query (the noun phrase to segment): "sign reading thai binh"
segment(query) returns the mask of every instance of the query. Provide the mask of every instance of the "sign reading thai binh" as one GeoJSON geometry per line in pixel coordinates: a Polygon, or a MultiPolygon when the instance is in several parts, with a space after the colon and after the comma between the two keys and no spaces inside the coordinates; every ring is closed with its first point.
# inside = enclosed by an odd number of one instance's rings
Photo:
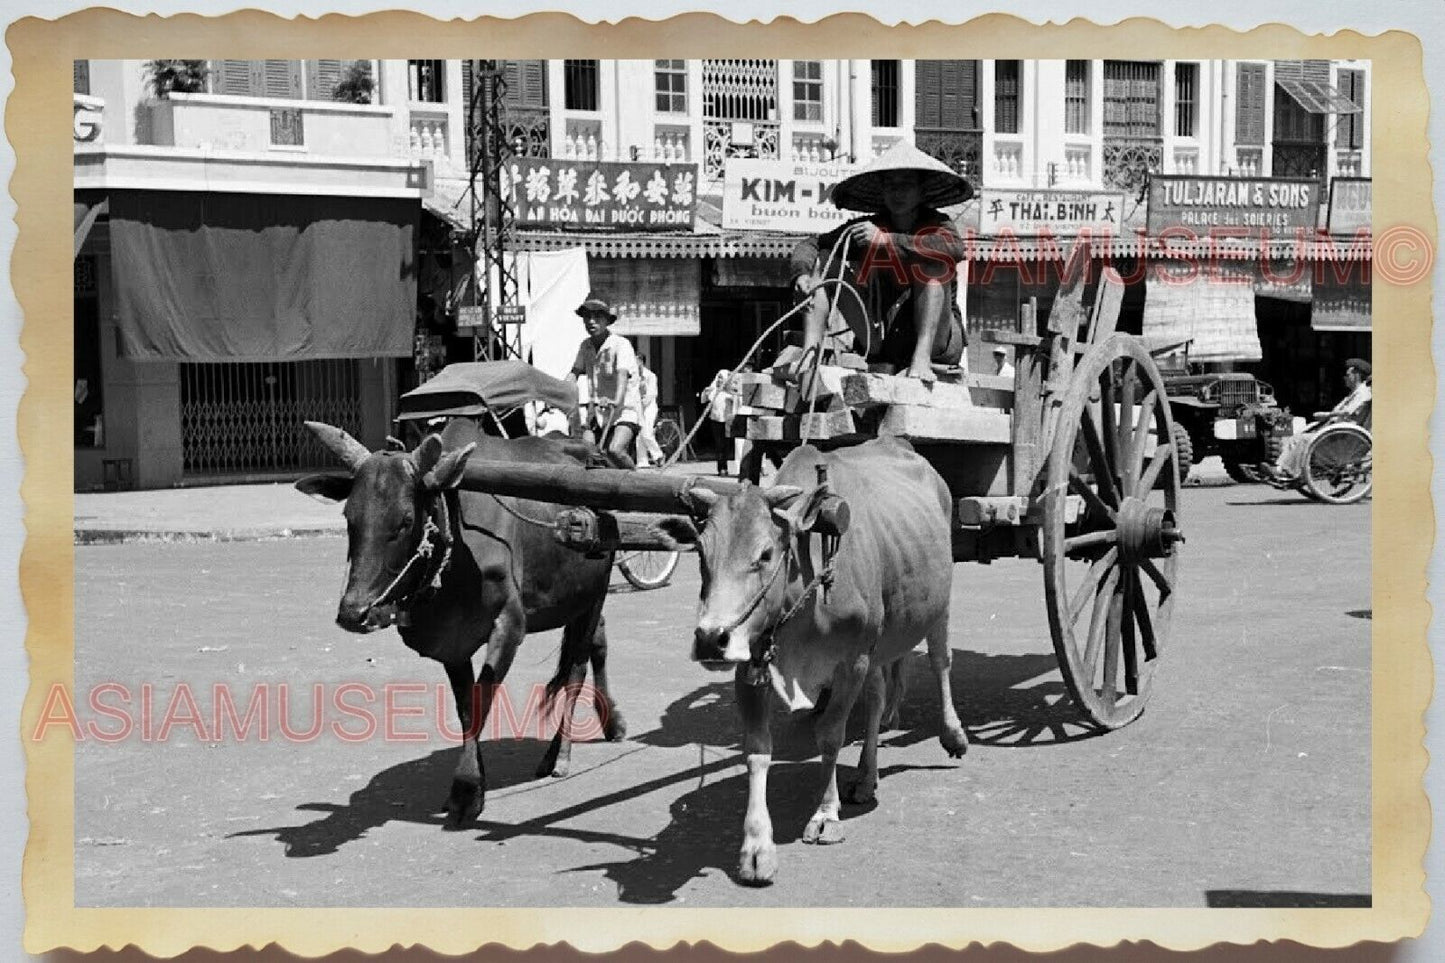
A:
{"type": "Polygon", "coordinates": [[[1368,178],[1337,178],[1332,180],[1327,217],[1327,229],[1330,234],[1352,235],[1360,231],[1370,231],[1372,224],[1372,181],[1368,178]]]}
{"type": "Polygon", "coordinates": [[[1154,237],[1167,230],[1174,234],[1189,233],[1200,236],[1215,234],[1221,237],[1258,239],[1265,236],[1281,239],[1294,236],[1298,231],[1313,235],[1316,231],[1323,187],[1317,180],[1297,179],[1233,178],[1187,175],[1154,175],[1149,183],[1148,231],[1154,237]]]}
{"type": "Polygon", "coordinates": [[[1023,235],[1050,233],[1057,235],[1075,235],[1086,230],[1094,234],[1120,234],[1124,195],[1120,193],[1056,190],[1006,190],[984,189],[980,195],[980,235],[991,236],[1008,233],[1023,235]]]}
{"type": "Polygon", "coordinates": [[[502,173],[502,192],[510,195],[518,226],[623,231],[688,231],[693,228],[697,182],[696,164],[632,163],[525,157],[509,160],[502,173]]]}
{"type": "Polygon", "coordinates": [[[821,233],[858,216],[857,212],[840,210],[831,201],[831,192],[838,182],[855,172],[860,167],[840,162],[739,159],[730,159],[725,166],[723,190],[723,228],[735,230],[756,230],[804,234],[821,233]]]}

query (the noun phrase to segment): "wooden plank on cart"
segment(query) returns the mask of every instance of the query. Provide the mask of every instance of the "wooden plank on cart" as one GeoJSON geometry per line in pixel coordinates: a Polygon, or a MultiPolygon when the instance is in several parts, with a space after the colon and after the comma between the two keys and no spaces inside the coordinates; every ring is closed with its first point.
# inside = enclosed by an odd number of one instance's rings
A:
{"type": "Polygon", "coordinates": [[[1010,409],[1014,406],[1014,378],[1010,376],[1002,376],[994,374],[970,374],[967,379],[967,384],[972,401],[975,406],[1010,409]]]}
{"type": "Polygon", "coordinates": [[[736,421],[734,431],[735,436],[758,441],[796,441],[799,437],[799,418],[795,415],[787,416],[758,416],[747,418],[742,432],[738,434],[736,421]]]}
{"type": "Polygon", "coordinates": [[[870,373],[854,373],[842,379],[842,396],[849,405],[856,407],[899,404],[943,408],[969,408],[975,405],[968,385],[941,381],[926,383],[916,378],[870,373]]]}
{"type": "Polygon", "coordinates": [[[767,383],[753,383],[745,385],[741,393],[743,405],[753,408],[770,409],[781,412],[789,412],[798,408],[799,398],[797,388],[790,386],[769,382],[767,383]]]}
{"type": "Polygon", "coordinates": [[[1001,410],[974,407],[955,409],[906,405],[893,405],[886,410],[879,425],[878,434],[930,441],[952,441],[996,444],[1009,442],[1011,438],[1011,420],[1009,415],[1001,410]]]}
{"type": "Polygon", "coordinates": [[[852,412],[846,406],[835,410],[803,414],[799,420],[799,437],[805,436],[811,440],[827,440],[855,434],[857,429],[852,412]]]}

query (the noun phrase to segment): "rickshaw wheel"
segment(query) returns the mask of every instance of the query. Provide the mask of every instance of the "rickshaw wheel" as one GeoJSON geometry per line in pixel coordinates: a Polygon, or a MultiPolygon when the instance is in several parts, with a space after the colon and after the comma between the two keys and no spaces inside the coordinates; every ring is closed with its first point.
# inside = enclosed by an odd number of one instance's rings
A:
{"type": "Polygon", "coordinates": [[[1103,728],[1119,728],[1138,717],[1149,699],[1156,664],[1165,647],[1177,587],[1181,484],[1179,459],[1166,391],[1153,360],[1132,336],[1117,333],[1082,356],[1066,392],[1048,457],[1042,538],[1046,602],[1054,647],[1068,692],[1087,717],[1103,728]],[[1076,519],[1068,519],[1069,493],[1079,496],[1083,505],[1076,519]]]}
{"type": "Polygon", "coordinates": [[[639,550],[628,554],[618,560],[617,567],[626,580],[637,590],[648,590],[662,587],[668,584],[677,566],[680,553],[676,551],[660,550],[639,550]]]}
{"type": "Polygon", "coordinates": [[[1310,444],[1304,458],[1300,490],[1313,499],[1335,505],[1352,504],[1366,497],[1372,491],[1372,435],[1362,427],[1349,423],[1340,423],[1323,428],[1310,444]]]}

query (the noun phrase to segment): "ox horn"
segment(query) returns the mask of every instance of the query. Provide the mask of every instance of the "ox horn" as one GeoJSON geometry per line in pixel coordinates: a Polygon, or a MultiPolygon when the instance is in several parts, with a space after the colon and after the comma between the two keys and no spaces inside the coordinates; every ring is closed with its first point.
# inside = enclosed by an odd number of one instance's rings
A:
{"type": "Polygon", "coordinates": [[[354,473],[370,456],[372,452],[342,429],[321,422],[305,421],[306,427],[354,473]]]}

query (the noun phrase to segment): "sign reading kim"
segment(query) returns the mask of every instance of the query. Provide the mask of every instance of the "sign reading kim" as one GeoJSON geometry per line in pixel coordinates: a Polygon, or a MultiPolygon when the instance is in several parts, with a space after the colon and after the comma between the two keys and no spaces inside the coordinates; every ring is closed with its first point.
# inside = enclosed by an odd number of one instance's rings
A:
{"type": "Polygon", "coordinates": [[[1188,175],[1154,175],[1149,182],[1148,231],[1157,238],[1162,231],[1187,232],[1200,236],[1214,233],[1222,237],[1259,239],[1265,236],[1277,239],[1294,237],[1299,232],[1309,235],[1316,233],[1323,186],[1317,181],[1305,179],[1232,178],[1188,175]]]}
{"type": "Polygon", "coordinates": [[[803,234],[822,233],[858,216],[858,212],[840,210],[831,201],[831,193],[836,184],[859,169],[857,165],[828,161],[806,161],[730,159],[725,166],[723,190],[723,227],[732,230],[755,230],[803,234]]]}
{"type": "Polygon", "coordinates": [[[1075,235],[1085,230],[1095,234],[1120,235],[1124,195],[1120,193],[1056,190],[1005,190],[985,189],[980,192],[980,234],[990,236],[1007,233],[1026,235],[1049,233],[1056,235],[1075,235]]]}
{"type": "Polygon", "coordinates": [[[626,231],[689,231],[693,229],[697,183],[697,164],[676,164],[605,162],[559,158],[522,157],[509,160],[502,171],[502,192],[511,196],[517,226],[626,231]]]}

